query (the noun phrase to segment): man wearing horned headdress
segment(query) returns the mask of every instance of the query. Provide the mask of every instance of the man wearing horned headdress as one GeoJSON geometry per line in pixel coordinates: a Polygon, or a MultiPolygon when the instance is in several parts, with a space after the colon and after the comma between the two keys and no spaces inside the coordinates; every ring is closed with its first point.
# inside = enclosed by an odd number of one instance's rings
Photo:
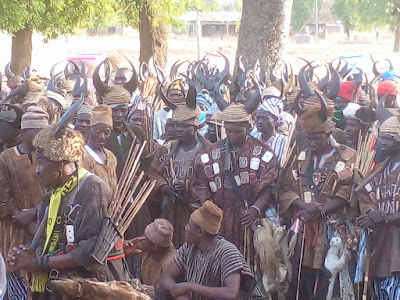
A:
{"type": "MultiPolygon", "coordinates": [[[[38,133],[34,142],[36,150],[37,165],[36,172],[39,180],[49,192],[44,195],[38,213],[39,226],[30,247],[23,245],[15,245],[8,257],[8,263],[11,270],[21,270],[32,273],[32,291],[39,294],[39,299],[60,299],[59,295],[49,294],[47,282],[51,277],[59,277],[78,276],[84,278],[95,278],[99,281],[124,280],[129,279],[124,262],[123,241],[118,242],[107,258],[107,263],[101,266],[91,256],[102,227],[103,220],[107,215],[107,210],[112,198],[112,192],[109,186],[97,176],[78,166],[84,151],[84,141],[81,133],[66,127],[80,106],[74,104],[61,120],[59,124],[49,126],[38,133]]],[[[82,95],[80,103],[84,102],[82,95]]]]}
{"type": "MultiPolygon", "coordinates": [[[[343,145],[337,144],[331,137],[333,125],[325,99],[315,91],[306,99],[320,102],[319,106],[312,107],[306,111],[299,106],[299,100],[303,92],[303,89],[295,99],[293,108],[300,117],[302,129],[307,139],[308,147],[297,154],[291,167],[287,170],[279,195],[280,212],[286,223],[291,230],[289,250],[293,253],[292,259],[293,265],[292,278],[290,283],[288,299],[295,299],[298,292],[299,299],[326,299],[328,281],[330,274],[324,267],[327,241],[331,239],[334,232],[342,237],[343,245],[348,243],[347,237],[351,237],[347,230],[350,225],[346,219],[357,205],[350,202],[350,197],[352,182],[352,167],[355,157],[355,151],[343,145]],[[341,220],[336,222],[331,220],[341,220]]],[[[345,292],[353,293],[351,283],[350,290],[345,292]]]]}
{"type": "Polygon", "coordinates": [[[174,227],[174,245],[179,248],[184,242],[184,229],[191,213],[199,205],[191,202],[192,196],[189,187],[194,171],[194,166],[196,155],[204,151],[209,144],[206,140],[197,133],[198,123],[198,118],[201,112],[199,107],[196,104],[196,94],[194,84],[191,80],[187,78],[188,89],[186,90],[183,80],[178,79],[171,83],[167,90],[166,96],[161,90],[163,99],[173,110],[172,117],[172,121],[174,125],[177,139],[168,146],[164,145],[156,150],[154,158],[149,170],[149,178],[157,181],[155,190],[161,193],[162,200],[161,204],[162,215],[171,222],[174,227]]]}

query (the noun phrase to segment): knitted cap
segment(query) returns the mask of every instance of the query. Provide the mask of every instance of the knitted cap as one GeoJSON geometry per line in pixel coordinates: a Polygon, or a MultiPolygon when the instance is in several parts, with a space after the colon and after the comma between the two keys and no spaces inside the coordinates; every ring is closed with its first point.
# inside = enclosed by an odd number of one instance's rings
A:
{"type": "Polygon", "coordinates": [[[235,123],[239,123],[246,122],[250,123],[252,119],[250,114],[245,110],[245,106],[241,103],[233,102],[223,110],[223,120],[224,122],[235,123]]]}
{"type": "Polygon", "coordinates": [[[127,89],[120,85],[116,85],[111,87],[110,91],[103,95],[103,102],[106,106],[107,105],[130,104],[131,95],[130,93],[127,89]]]}
{"type": "Polygon", "coordinates": [[[44,110],[37,106],[30,106],[22,117],[21,122],[21,129],[42,129],[48,126],[49,124],[49,116],[44,110]]]}
{"type": "Polygon", "coordinates": [[[399,117],[397,116],[392,116],[383,122],[380,128],[379,132],[382,134],[388,134],[392,136],[393,136],[396,141],[400,142],[400,124],[399,117]]]}
{"type": "MultiPolygon", "coordinates": [[[[355,89],[357,87],[356,83],[350,81],[340,82],[340,88],[337,97],[339,97],[345,100],[350,102],[353,98],[353,93],[355,89]]],[[[357,91],[357,100],[360,96],[360,91],[357,91]]]]}
{"type": "Polygon", "coordinates": [[[154,222],[146,226],[145,231],[145,236],[153,243],[158,246],[162,247],[166,247],[170,246],[171,243],[173,238],[173,227],[171,223],[167,220],[165,219],[159,218],[154,220],[154,222]]]}
{"type": "Polygon", "coordinates": [[[112,110],[109,106],[105,105],[98,105],[92,109],[92,116],[90,125],[93,126],[100,123],[109,125],[109,126],[113,127],[112,112],[112,110]]]}
{"type": "Polygon", "coordinates": [[[172,115],[172,121],[177,122],[184,122],[189,121],[189,123],[194,125],[198,125],[198,117],[200,116],[201,112],[200,108],[196,105],[196,109],[192,109],[185,105],[178,105],[176,109],[173,110],[172,115]]]}
{"type": "Polygon", "coordinates": [[[190,219],[205,231],[211,234],[218,234],[219,230],[220,230],[223,214],[222,210],[219,207],[209,200],[207,200],[201,207],[196,210],[191,214],[190,219]]]}

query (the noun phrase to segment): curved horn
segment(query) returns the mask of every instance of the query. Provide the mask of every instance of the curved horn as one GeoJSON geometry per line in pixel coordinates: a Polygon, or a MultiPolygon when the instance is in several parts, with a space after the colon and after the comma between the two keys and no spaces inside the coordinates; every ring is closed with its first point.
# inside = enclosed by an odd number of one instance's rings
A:
{"type": "Polygon", "coordinates": [[[304,90],[300,90],[295,99],[292,107],[294,111],[299,117],[305,113],[306,111],[305,109],[301,107],[299,102],[301,95],[302,97],[303,91],[304,90]]]}
{"type": "Polygon", "coordinates": [[[123,83],[123,87],[129,91],[131,93],[132,93],[137,89],[138,83],[138,75],[135,68],[133,63],[125,56],[124,56],[128,61],[131,66],[132,71],[132,75],[129,81],[124,84],[123,83]]]}
{"type": "Polygon", "coordinates": [[[29,92],[29,84],[28,82],[24,82],[10,93],[9,95],[2,100],[0,104],[4,104],[5,103],[9,100],[16,96],[18,96],[20,99],[26,96],[29,92]]]}
{"type": "Polygon", "coordinates": [[[70,77],[75,79],[75,84],[72,91],[71,90],[71,95],[75,98],[80,96],[82,94],[86,95],[87,91],[87,81],[86,77],[82,77],[78,74],[74,74],[74,75],[70,77]],[[83,83],[81,85],[81,79],[83,79],[83,83]]]}
{"type": "Polygon", "coordinates": [[[80,73],[80,69],[78,65],[73,61],[69,59],[64,69],[64,74],[66,79],[69,79],[74,73],[78,74],[80,73]],[[71,63],[72,64],[74,68],[73,72],[72,70],[71,72],[69,67],[71,63]]]}
{"type": "Polygon", "coordinates": [[[186,61],[179,62],[181,61],[179,60],[177,61],[171,66],[170,75],[170,76],[173,81],[176,77],[180,66],[186,62],[186,61]]]}
{"type": "Polygon", "coordinates": [[[258,107],[261,101],[261,93],[259,85],[255,79],[251,76],[251,79],[255,88],[255,92],[253,94],[250,98],[250,99],[246,101],[245,105],[245,109],[247,113],[252,114],[258,107]]]}
{"type": "Polygon", "coordinates": [[[148,66],[146,62],[142,62],[140,65],[139,70],[139,77],[141,82],[144,82],[148,76],[148,66]]]}
{"type": "Polygon", "coordinates": [[[154,78],[157,78],[157,73],[154,61],[154,56],[151,56],[148,63],[148,67],[149,75],[154,78]]]}
{"type": "Polygon", "coordinates": [[[184,74],[179,74],[184,77],[185,77],[189,87],[188,90],[186,97],[185,96],[186,101],[186,105],[190,108],[195,109],[196,107],[196,100],[197,94],[195,84],[191,78],[184,74]]]}
{"type": "Polygon", "coordinates": [[[324,92],[329,82],[330,76],[330,74],[328,66],[325,65],[326,73],[326,74],[322,79],[318,81],[318,89],[323,92],[324,92]]]}
{"type": "Polygon", "coordinates": [[[341,80],[340,75],[336,69],[333,66],[332,61],[329,65],[329,69],[331,73],[332,77],[327,87],[326,92],[327,97],[332,100],[336,98],[338,94],[339,93],[341,80]]]}
{"type": "Polygon", "coordinates": [[[19,105],[10,104],[6,104],[6,106],[7,106],[15,111],[16,115],[16,117],[14,121],[10,123],[13,125],[13,126],[20,129],[21,125],[21,122],[22,116],[24,113],[24,112],[21,107],[17,106],[19,105]]]}
{"type": "Polygon", "coordinates": [[[270,80],[272,83],[276,81],[277,80],[279,79],[275,76],[274,71],[275,68],[278,61],[276,61],[273,65],[270,71],[270,80]]]}
{"type": "Polygon", "coordinates": [[[61,94],[63,94],[63,91],[58,87],[58,83],[62,76],[63,72],[61,71],[57,74],[53,75],[53,77],[51,77],[47,85],[47,90],[48,90],[61,94]]]}
{"type": "Polygon", "coordinates": [[[58,62],[51,67],[50,74],[50,78],[54,77],[56,75],[55,70],[56,66],[62,63],[64,61],[59,61],[61,62],[58,62]]]}
{"type": "Polygon", "coordinates": [[[348,62],[344,60],[345,61],[345,65],[343,67],[340,71],[338,71],[341,77],[344,78],[350,71],[349,64],[348,62]]]}
{"type": "Polygon", "coordinates": [[[161,97],[162,101],[163,99],[164,104],[171,108],[172,110],[176,109],[177,106],[169,100],[169,99],[165,94],[163,90],[163,87],[165,82],[168,77],[165,77],[163,81],[160,83],[159,88],[159,93],[161,97]]]}
{"type": "Polygon", "coordinates": [[[58,125],[53,133],[53,137],[56,139],[60,138],[65,132],[66,129],[68,125],[72,120],[73,119],[84,102],[85,96],[84,92],[82,92],[80,96],[80,99],[73,104],[71,106],[64,114],[59,121],[58,125]]]}
{"type": "Polygon", "coordinates": [[[289,83],[284,87],[283,94],[285,95],[292,90],[292,89],[295,84],[296,79],[294,74],[292,65],[289,62],[290,72],[289,79],[289,83]]]}
{"type": "Polygon", "coordinates": [[[394,70],[393,64],[392,64],[391,60],[387,59],[385,59],[389,64],[389,70],[392,71],[394,70]]]}
{"type": "Polygon", "coordinates": [[[360,84],[362,82],[364,75],[364,73],[362,69],[358,68],[356,69],[360,72],[356,74],[352,80],[352,82],[357,83],[355,84],[360,84]]]}
{"type": "Polygon", "coordinates": [[[8,63],[7,64],[5,67],[5,75],[8,79],[16,77],[14,76],[16,75],[12,72],[11,67],[11,65],[14,60],[13,60],[8,63]]]}
{"type": "Polygon", "coordinates": [[[392,91],[390,91],[384,95],[379,101],[376,108],[376,114],[380,124],[382,124],[384,121],[393,116],[393,115],[385,106],[385,102],[387,97],[390,93],[392,91]]]}
{"type": "Polygon", "coordinates": [[[215,88],[214,94],[215,94],[214,100],[217,105],[221,111],[222,112],[229,104],[222,95],[221,90],[221,83],[218,83],[215,88]]]}
{"type": "Polygon", "coordinates": [[[370,100],[367,106],[371,111],[371,109],[375,109],[377,105],[377,95],[374,87],[371,85],[367,83],[367,93],[369,96],[370,100]]]}
{"type": "Polygon", "coordinates": [[[204,84],[208,79],[201,68],[204,63],[202,62],[204,61],[199,61],[201,62],[197,65],[196,72],[196,76],[198,80],[199,80],[201,84],[204,84]]]}
{"type": "Polygon", "coordinates": [[[314,93],[314,92],[310,86],[306,79],[305,74],[306,69],[310,66],[310,63],[309,63],[302,67],[302,68],[299,72],[298,80],[299,80],[300,87],[303,92],[304,96],[307,98],[315,94],[314,93]]]}
{"type": "Polygon", "coordinates": [[[321,94],[316,91],[315,91],[320,101],[321,105],[321,107],[318,113],[319,116],[322,121],[325,122],[327,119],[328,121],[328,108],[327,103],[325,99],[321,94]]]}
{"type": "Polygon", "coordinates": [[[237,59],[236,66],[238,71],[241,72],[245,72],[245,67],[243,61],[243,55],[240,55],[237,59]]]}
{"type": "Polygon", "coordinates": [[[229,60],[225,55],[220,52],[218,52],[220,56],[222,56],[224,58],[225,64],[224,69],[217,75],[218,81],[223,80],[225,82],[229,73],[230,67],[229,60]]]}
{"type": "Polygon", "coordinates": [[[93,73],[92,80],[93,78],[93,84],[99,94],[102,95],[110,91],[111,88],[101,80],[99,73],[100,67],[109,59],[105,59],[96,67],[93,73]]]}

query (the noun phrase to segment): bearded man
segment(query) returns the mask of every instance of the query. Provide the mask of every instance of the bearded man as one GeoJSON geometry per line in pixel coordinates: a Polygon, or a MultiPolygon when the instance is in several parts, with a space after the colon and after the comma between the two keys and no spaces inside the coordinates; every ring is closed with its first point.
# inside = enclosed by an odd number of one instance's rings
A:
{"type": "Polygon", "coordinates": [[[127,280],[129,277],[124,266],[122,244],[110,254],[105,265],[100,266],[91,256],[101,230],[103,221],[107,214],[108,207],[112,199],[112,191],[103,180],[82,168],[77,168],[77,162],[81,159],[84,149],[83,137],[77,132],[66,127],[77,110],[77,106],[72,106],[57,125],[50,126],[39,133],[34,142],[38,164],[36,173],[41,183],[49,190],[42,200],[38,215],[41,222],[38,231],[35,235],[39,238],[36,244],[32,243],[31,248],[35,248],[36,252],[23,246],[14,247],[8,258],[9,267],[18,270],[32,272],[32,291],[37,292],[40,299],[60,299],[59,295],[46,292],[46,284],[49,276],[57,275],[61,277],[78,276],[85,278],[95,278],[100,281],[127,280]]]}
{"type": "MultiPolygon", "coordinates": [[[[192,197],[189,185],[193,175],[194,165],[197,154],[202,152],[208,147],[209,143],[197,133],[198,123],[198,118],[201,112],[199,107],[196,104],[196,94],[185,92],[183,84],[179,80],[172,83],[166,96],[164,97],[173,110],[172,117],[172,121],[174,124],[177,140],[171,142],[170,148],[165,145],[158,148],[155,153],[154,158],[149,170],[149,179],[157,181],[154,190],[161,193],[162,201],[161,205],[162,211],[162,215],[169,220],[174,227],[174,244],[177,248],[184,243],[184,228],[192,211],[199,205],[192,202],[192,197]],[[182,104],[176,105],[172,103],[180,103],[182,104]]],[[[194,84],[190,82],[189,90],[194,88],[194,84]]]]}
{"type": "Polygon", "coordinates": [[[376,299],[380,300],[389,299],[400,299],[400,204],[399,196],[400,194],[400,184],[399,180],[400,168],[400,122],[397,116],[392,116],[382,123],[379,134],[381,139],[381,148],[387,159],[381,163],[376,165],[366,177],[365,181],[361,183],[361,187],[359,195],[359,202],[362,215],[357,220],[358,225],[364,228],[370,228],[372,232],[369,237],[369,241],[370,265],[368,276],[372,277],[374,290],[376,299]]]}
{"type": "Polygon", "coordinates": [[[92,113],[91,124],[88,143],[87,143],[81,164],[83,168],[103,179],[111,188],[115,192],[117,185],[117,173],[116,175],[117,160],[114,154],[109,150],[105,148],[105,146],[111,134],[113,124],[112,117],[112,112],[111,108],[105,105],[100,105],[93,108],[92,113]]]}
{"type": "MultiPolygon", "coordinates": [[[[296,228],[295,234],[300,230],[296,245],[294,249],[292,278],[290,283],[288,299],[295,299],[298,292],[298,299],[326,299],[328,280],[330,276],[323,267],[325,256],[325,241],[326,237],[330,240],[333,228],[325,233],[327,220],[339,219],[345,223],[348,216],[356,207],[355,203],[350,203],[350,198],[352,179],[352,171],[351,167],[355,158],[355,151],[345,146],[337,144],[331,137],[333,126],[325,99],[315,91],[311,99],[318,98],[320,103],[320,107],[313,107],[306,111],[299,106],[300,92],[295,100],[293,108],[300,117],[302,129],[305,134],[309,146],[297,155],[293,164],[287,171],[279,195],[280,214],[284,217],[287,228],[296,228]],[[299,268],[301,269],[300,279],[298,278],[299,268]]],[[[293,238],[294,244],[297,239],[293,238]]]]}
{"type": "MultiPolygon", "coordinates": [[[[255,286],[255,281],[254,277],[241,254],[235,246],[218,235],[220,228],[223,216],[222,210],[210,201],[206,201],[203,206],[192,213],[188,223],[185,228],[186,234],[186,243],[179,249],[174,261],[168,269],[162,274],[161,285],[168,293],[176,299],[185,300],[192,299],[196,300],[211,299],[248,299],[250,296],[255,286]]],[[[168,299],[165,295],[159,299],[168,299]]]]}
{"type": "MultiPolygon", "coordinates": [[[[21,143],[11,148],[6,150],[0,154],[0,226],[1,254],[6,258],[13,245],[25,244],[31,236],[30,226],[35,223],[36,219],[37,208],[45,192],[38,179],[35,173],[37,162],[33,141],[38,132],[49,125],[48,114],[38,107],[31,106],[22,117],[21,124],[22,136],[21,143]]],[[[9,299],[26,299],[27,295],[26,288],[26,284],[23,280],[22,273],[18,272],[7,272],[8,289],[7,287],[9,299]]]]}

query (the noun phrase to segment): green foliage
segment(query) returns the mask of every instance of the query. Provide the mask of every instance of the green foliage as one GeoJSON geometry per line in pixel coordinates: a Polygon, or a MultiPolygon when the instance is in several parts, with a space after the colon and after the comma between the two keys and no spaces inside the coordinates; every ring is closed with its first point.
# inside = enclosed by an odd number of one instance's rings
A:
{"type": "Polygon", "coordinates": [[[148,6],[149,10],[153,16],[153,25],[155,26],[159,24],[170,25],[178,28],[180,24],[178,17],[190,10],[195,10],[206,11],[215,10],[219,7],[215,0],[118,0],[116,1],[119,8],[119,13],[124,24],[137,28],[139,21],[139,10],[144,5],[148,6]]]}
{"type": "Polygon", "coordinates": [[[388,27],[393,28],[397,22],[397,17],[391,14],[393,11],[397,12],[396,8],[397,4],[393,1],[381,0],[335,0],[333,7],[335,15],[341,20],[347,29],[356,29],[362,31],[366,31],[388,27]]]}
{"type": "Polygon", "coordinates": [[[293,4],[291,20],[291,26],[293,29],[293,33],[297,33],[300,31],[304,24],[311,19],[315,10],[315,0],[293,0],[293,4]]]}
{"type": "Polygon", "coordinates": [[[97,16],[112,16],[114,12],[114,0],[29,0],[25,1],[19,0],[1,0],[0,3],[0,19],[0,30],[5,31],[12,34],[21,29],[29,27],[43,34],[47,38],[51,39],[64,34],[73,33],[76,29],[89,27],[96,23],[97,16]]]}
{"type": "Polygon", "coordinates": [[[224,11],[233,11],[240,12],[242,11],[243,1],[241,0],[229,0],[227,1],[221,5],[221,10],[224,11]]]}

